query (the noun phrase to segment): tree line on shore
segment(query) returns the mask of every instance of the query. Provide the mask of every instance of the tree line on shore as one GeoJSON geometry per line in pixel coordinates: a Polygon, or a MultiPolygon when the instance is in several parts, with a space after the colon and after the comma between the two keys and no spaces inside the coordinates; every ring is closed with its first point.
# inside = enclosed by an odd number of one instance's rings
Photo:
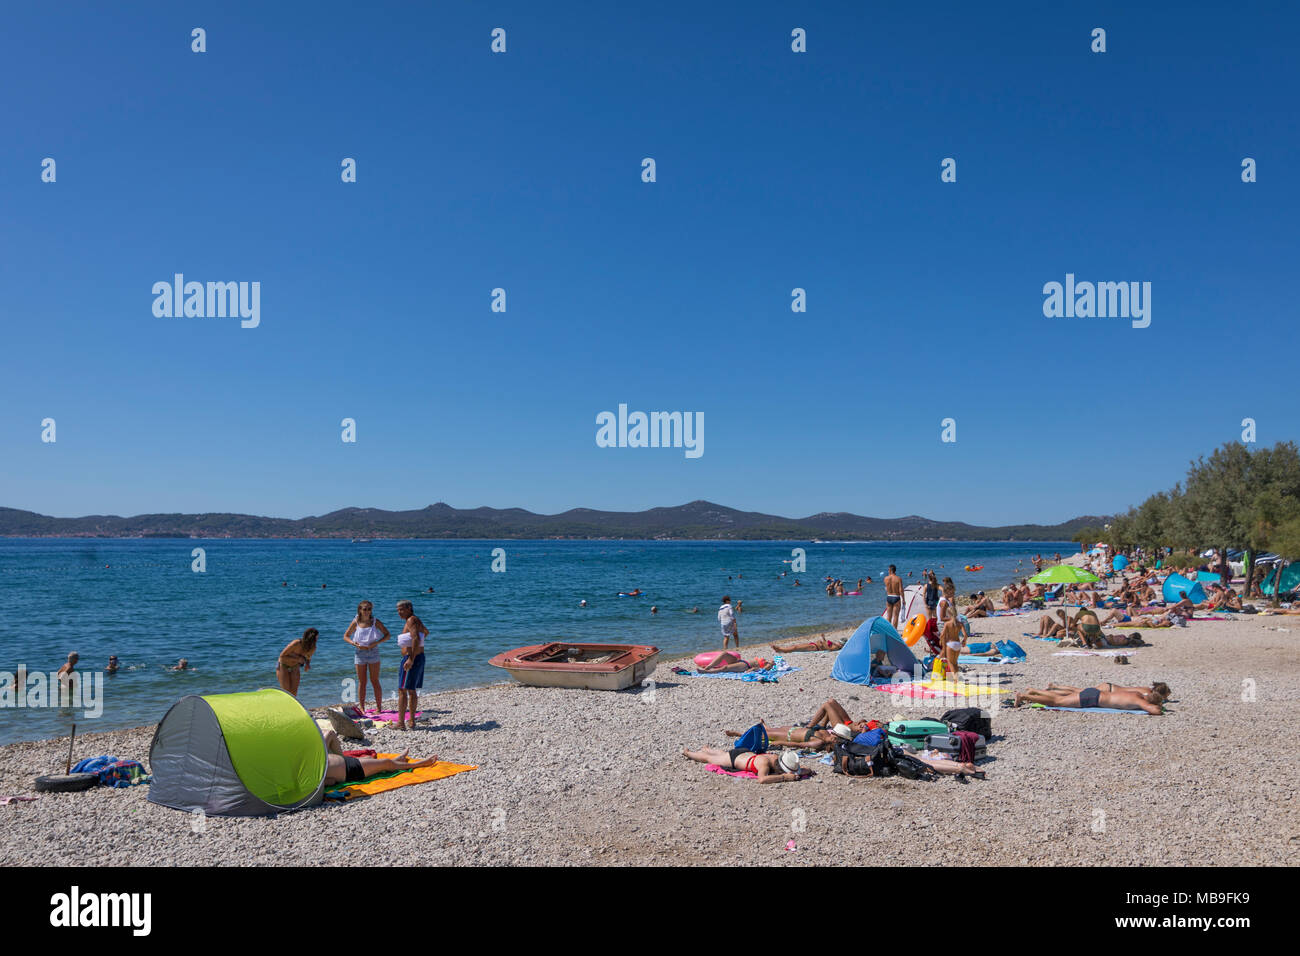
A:
{"type": "Polygon", "coordinates": [[[1086,546],[1101,541],[1120,551],[1139,547],[1152,554],[1162,548],[1193,553],[1212,546],[1225,556],[1230,548],[1246,551],[1246,581],[1251,582],[1257,555],[1271,551],[1281,557],[1273,574],[1276,583],[1286,562],[1300,560],[1300,450],[1293,441],[1254,450],[1239,442],[1229,442],[1209,455],[1191,462],[1185,479],[1167,491],[1158,492],[1101,527],[1091,526],[1080,529],[1072,538],[1086,546]]]}

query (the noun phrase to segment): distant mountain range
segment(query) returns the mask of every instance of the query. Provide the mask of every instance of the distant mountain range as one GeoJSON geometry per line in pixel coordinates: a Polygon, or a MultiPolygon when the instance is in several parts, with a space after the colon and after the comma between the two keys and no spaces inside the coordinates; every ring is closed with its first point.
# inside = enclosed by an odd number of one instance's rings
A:
{"type": "Polygon", "coordinates": [[[1067,540],[1081,527],[1104,525],[1110,518],[1085,515],[1057,525],[1023,525],[988,527],[909,516],[895,519],[870,518],[847,513],[820,513],[801,519],[741,511],[700,500],[683,505],[636,512],[615,512],[576,508],[556,515],[540,515],[521,509],[457,509],[441,502],[419,510],[396,511],[368,508],[346,508],[320,516],[292,519],[226,513],[137,515],[133,517],[95,515],[76,518],[58,518],[0,507],[0,537],[332,538],[528,539],[533,538],[719,540],[1067,540]]]}

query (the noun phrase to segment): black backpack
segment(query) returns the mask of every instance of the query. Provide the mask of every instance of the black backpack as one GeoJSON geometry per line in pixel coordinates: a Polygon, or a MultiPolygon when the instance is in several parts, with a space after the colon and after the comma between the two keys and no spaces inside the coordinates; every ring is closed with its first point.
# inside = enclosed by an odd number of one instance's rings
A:
{"type": "Polygon", "coordinates": [[[894,749],[886,740],[879,744],[872,746],[847,742],[837,742],[834,749],[833,760],[833,772],[855,776],[873,776],[880,777],[893,776],[895,772],[894,749]]]}
{"type": "Polygon", "coordinates": [[[937,771],[918,759],[912,754],[900,748],[894,748],[894,770],[897,775],[906,779],[915,780],[932,780],[938,777],[937,771]]]}
{"type": "Polygon", "coordinates": [[[947,711],[941,715],[940,720],[948,725],[954,731],[967,731],[983,736],[986,740],[992,736],[992,726],[991,717],[984,711],[978,708],[960,708],[947,711]]]}

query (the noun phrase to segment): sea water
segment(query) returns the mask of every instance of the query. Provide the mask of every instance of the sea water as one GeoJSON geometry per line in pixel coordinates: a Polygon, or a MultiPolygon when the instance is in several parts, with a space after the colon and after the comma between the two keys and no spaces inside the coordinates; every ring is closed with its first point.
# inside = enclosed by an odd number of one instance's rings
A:
{"type": "Polygon", "coordinates": [[[1073,553],[1078,546],[1062,542],[883,542],[435,541],[79,539],[0,539],[0,672],[51,673],[75,650],[81,671],[102,671],[110,654],[119,656],[122,671],[104,678],[102,714],[95,719],[72,707],[0,707],[0,743],[66,735],[75,720],[79,734],[155,723],[183,695],[244,691],[277,685],[275,670],[278,652],[310,626],[321,632],[311,670],[303,672],[298,696],[308,707],[336,703],[345,698],[345,679],[355,679],[353,648],[341,639],[361,600],[369,600],[395,637],[383,645],[382,685],[387,698],[395,697],[398,661],[396,601],[409,598],[429,631],[424,692],[479,685],[509,678],[486,661],[501,650],[556,640],[657,644],[667,657],[721,647],[716,611],[724,593],[744,604],[738,622],[745,645],[854,625],[884,609],[882,575],[892,562],[908,584],[927,566],[953,578],[959,594],[995,588],[1032,572],[1031,554],[1073,553]],[[828,598],[825,577],[841,577],[853,591],[859,578],[873,577],[860,597],[828,598]],[[805,551],[806,570],[791,571],[795,547],[805,551]],[[205,571],[195,571],[194,548],[203,548],[205,571]],[[183,656],[191,665],[186,673],[169,670],[183,656]],[[967,564],[985,566],[974,574],[962,570],[967,564]],[[640,588],[641,597],[616,596],[640,588]]]}

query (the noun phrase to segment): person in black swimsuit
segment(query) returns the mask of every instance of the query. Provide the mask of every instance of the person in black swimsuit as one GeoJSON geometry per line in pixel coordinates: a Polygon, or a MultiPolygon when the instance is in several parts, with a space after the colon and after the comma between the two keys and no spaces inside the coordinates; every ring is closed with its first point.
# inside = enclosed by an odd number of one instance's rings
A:
{"type": "Polygon", "coordinates": [[[430,766],[439,761],[437,756],[417,761],[408,760],[408,752],[403,752],[399,758],[379,758],[353,757],[332,753],[328,754],[325,784],[329,786],[345,782],[350,783],[363,781],[368,778],[379,774],[430,766]]]}

